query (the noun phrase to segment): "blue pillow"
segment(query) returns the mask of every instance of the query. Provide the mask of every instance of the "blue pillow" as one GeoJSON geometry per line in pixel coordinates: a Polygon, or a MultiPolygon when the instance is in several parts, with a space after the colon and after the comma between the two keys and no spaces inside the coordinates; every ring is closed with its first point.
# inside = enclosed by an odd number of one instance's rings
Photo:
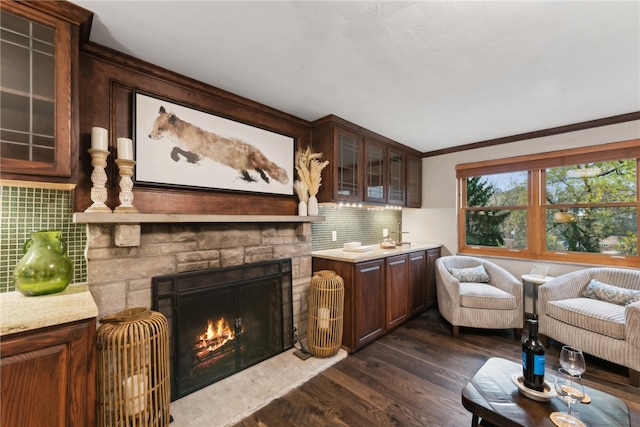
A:
{"type": "Polygon", "coordinates": [[[459,282],[477,282],[484,283],[489,282],[489,277],[482,265],[476,267],[459,269],[455,268],[450,268],[449,271],[459,282]]]}
{"type": "Polygon", "coordinates": [[[583,292],[583,297],[595,299],[619,305],[624,306],[634,302],[640,301],[640,290],[636,290],[618,287],[603,283],[595,279],[592,279],[583,292]]]}

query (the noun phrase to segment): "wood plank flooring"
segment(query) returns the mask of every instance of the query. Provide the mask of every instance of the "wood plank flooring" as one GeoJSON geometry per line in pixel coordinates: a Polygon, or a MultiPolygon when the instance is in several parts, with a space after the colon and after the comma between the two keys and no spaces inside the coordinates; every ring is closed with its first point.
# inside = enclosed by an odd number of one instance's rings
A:
{"type": "MultiPolygon", "coordinates": [[[[433,308],[346,358],[291,392],[238,423],[235,427],[275,427],[294,426],[307,427],[338,426],[345,427],[409,426],[462,427],[471,425],[471,415],[461,404],[461,389],[489,357],[500,357],[520,362],[520,338],[514,340],[512,331],[467,329],[462,327],[458,338],[452,338],[450,327],[441,317],[437,308],[433,308]]],[[[640,389],[630,386],[624,368],[587,356],[587,371],[584,375],[585,385],[604,391],[620,398],[630,407],[632,426],[640,426],[640,389]]],[[[559,344],[552,341],[546,353],[547,369],[558,369],[559,344]]]]}

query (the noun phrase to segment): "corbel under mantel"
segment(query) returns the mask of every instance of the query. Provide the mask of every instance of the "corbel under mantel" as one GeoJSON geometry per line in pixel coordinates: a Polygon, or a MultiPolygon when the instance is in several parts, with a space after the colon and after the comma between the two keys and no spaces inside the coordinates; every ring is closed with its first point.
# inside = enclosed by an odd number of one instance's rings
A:
{"type": "Polygon", "coordinates": [[[115,244],[119,247],[134,247],[140,245],[141,224],[146,223],[299,223],[325,221],[325,216],[272,215],[215,215],[193,214],[156,214],[132,213],[86,212],[75,212],[71,221],[76,224],[110,224],[115,225],[115,244]]]}

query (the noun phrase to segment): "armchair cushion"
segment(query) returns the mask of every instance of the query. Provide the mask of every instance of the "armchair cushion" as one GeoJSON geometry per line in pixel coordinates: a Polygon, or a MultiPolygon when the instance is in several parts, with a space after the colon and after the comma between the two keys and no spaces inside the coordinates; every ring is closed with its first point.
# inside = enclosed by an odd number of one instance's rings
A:
{"type": "Polygon", "coordinates": [[[490,278],[486,271],[482,265],[477,265],[479,266],[468,268],[450,268],[449,271],[459,282],[470,282],[485,283],[489,282],[490,278]]]}
{"type": "Polygon", "coordinates": [[[461,282],[459,289],[460,294],[459,299],[461,307],[484,309],[515,310],[517,307],[516,297],[492,285],[483,283],[461,282]]]}
{"type": "Polygon", "coordinates": [[[634,302],[640,301],[640,290],[627,289],[603,283],[595,279],[591,279],[591,280],[583,292],[583,297],[595,299],[619,305],[624,306],[634,302]]]}
{"type": "Polygon", "coordinates": [[[624,340],[625,336],[625,307],[594,299],[586,298],[571,298],[561,300],[549,301],[547,307],[547,316],[569,325],[573,325],[584,330],[604,335],[616,339],[624,340]]]}

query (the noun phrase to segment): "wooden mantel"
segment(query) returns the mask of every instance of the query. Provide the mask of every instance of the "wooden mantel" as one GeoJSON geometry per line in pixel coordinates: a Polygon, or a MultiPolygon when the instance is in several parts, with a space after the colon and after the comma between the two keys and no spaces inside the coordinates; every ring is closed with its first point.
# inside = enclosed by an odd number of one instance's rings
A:
{"type": "Polygon", "coordinates": [[[270,215],[217,215],[195,214],[162,214],[128,213],[88,212],[77,212],[73,214],[73,223],[80,224],[131,224],[154,223],[281,223],[310,222],[325,221],[325,216],[270,215]]]}

